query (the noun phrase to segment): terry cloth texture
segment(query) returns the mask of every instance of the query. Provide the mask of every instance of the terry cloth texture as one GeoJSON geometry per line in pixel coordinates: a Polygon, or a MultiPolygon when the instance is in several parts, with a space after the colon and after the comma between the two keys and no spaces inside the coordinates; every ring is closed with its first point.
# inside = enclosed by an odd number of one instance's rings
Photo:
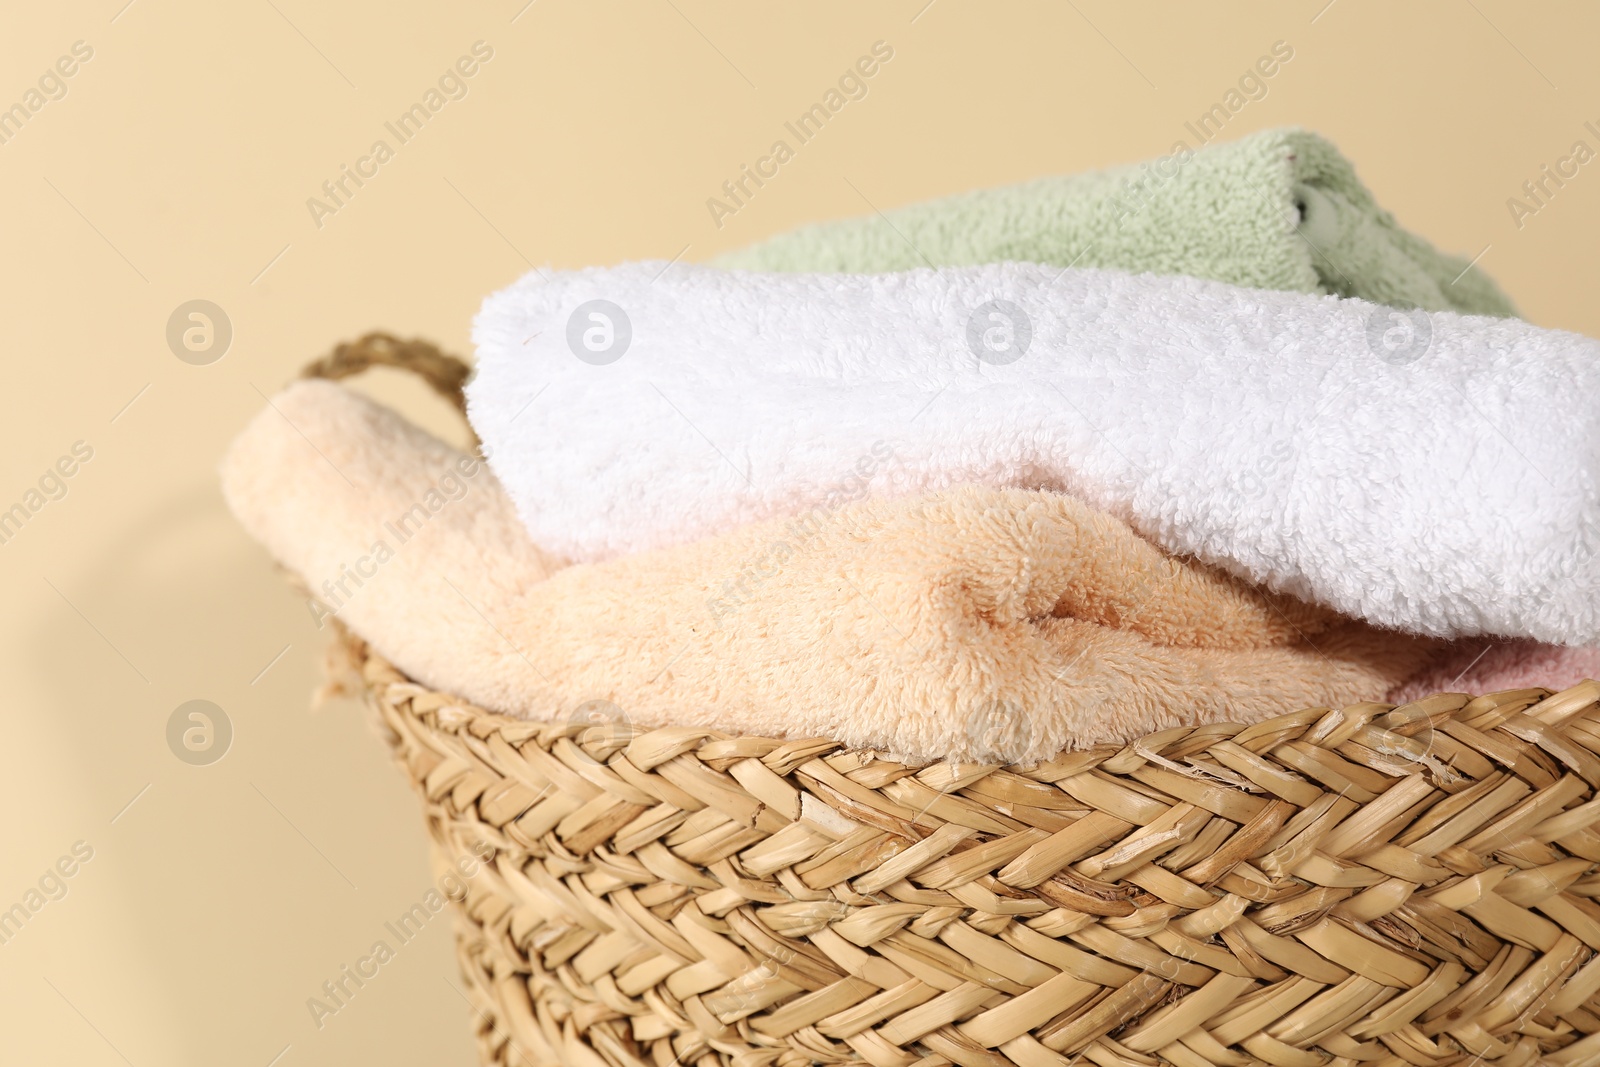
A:
{"type": "Polygon", "coordinates": [[[1560,691],[1590,679],[1600,679],[1600,649],[1554,646],[1523,640],[1496,642],[1479,640],[1455,642],[1441,650],[1417,675],[1392,691],[1386,699],[1395,703],[1405,703],[1436,692],[1460,692],[1478,694],[1539,687],[1560,691]]]}
{"type": "Polygon", "coordinates": [[[717,266],[762,271],[877,273],[1012,260],[1204,277],[1248,287],[1334,294],[1400,307],[1507,316],[1516,310],[1491,279],[1460,257],[1439,253],[1429,242],[1400,228],[1356,176],[1353,166],[1328,140],[1306,130],[1281,129],[1260,132],[1235,141],[1182,150],[1148,163],[951,196],[870,216],[811,225],[714,260],[717,266]]]}
{"type": "Polygon", "coordinates": [[[590,560],[693,540],[736,525],[825,508],[854,494],[905,495],[962,484],[1064,490],[1124,520],[1167,551],[1225,568],[1243,579],[1384,627],[1442,637],[1490,634],[1569,644],[1600,643],[1600,506],[1594,489],[1600,413],[1582,398],[1600,394],[1600,341],[1507,319],[1388,309],[1359,300],[1240,288],[1202,279],[1005,263],[881,275],[760,274],[648,263],[527,277],[487,299],[475,325],[479,370],[467,389],[470,418],[536,543],[570,558],[590,560]]]}
{"type": "Polygon", "coordinates": [[[323,599],[315,614],[330,610],[414,679],[495,710],[540,719],[580,717],[609,704],[645,725],[705,726],[745,735],[830,738],[906,758],[1029,760],[1095,742],[1118,742],[1159,729],[1220,720],[1249,721],[1307,706],[1339,705],[1379,696],[1417,669],[1432,645],[1261,593],[1215,571],[1170,559],[1117,522],[1068,497],[1040,492],[964,488],[911,499],[863,501],[827,515],[739,528],[699,542],[602,563],[567,567],[531,542],[492,473],[378,405],[335,384],[312,381],[288,387],[237,439],[223,463],[224,495],[244,526],[323,599]]]}

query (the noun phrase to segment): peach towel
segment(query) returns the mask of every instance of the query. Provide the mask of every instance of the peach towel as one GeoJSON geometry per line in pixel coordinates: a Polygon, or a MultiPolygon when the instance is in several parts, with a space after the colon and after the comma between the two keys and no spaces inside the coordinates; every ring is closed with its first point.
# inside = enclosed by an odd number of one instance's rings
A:
{"type": "Polygon", "coordinates": [[[458,452],[359,394],[325,381],[291,384],[235,441],[222,465],[224,496],[245,528],[318,594],[309,609],[320,620],[333,613],[415,680],[494,710],[535,719],[564,719],[610,703],[639,724],[697,726],[748,735],[828,738],[907,760],[1025,761],[1179,725],[1254,720],[1306,707],[1376,699],[1417,670],[1437,643],[1382,631],[1242,584],[1211,569],[1168,557],[1122,523],[1062,494],[962,487],[907,499],[858,501],[828,512],[730,529],[700,541],[594,564],[568,566],[531,542],[506,495],[481,460],[458,452]]]}

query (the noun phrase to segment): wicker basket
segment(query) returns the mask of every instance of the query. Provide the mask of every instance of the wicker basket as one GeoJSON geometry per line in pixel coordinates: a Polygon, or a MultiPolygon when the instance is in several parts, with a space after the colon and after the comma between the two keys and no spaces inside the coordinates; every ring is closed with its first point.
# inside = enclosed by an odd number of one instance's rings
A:
{"type": "MultiPolygon", "coordinates": [[[[1062,1067],[1082,1061],[1111,1066],[1600,1064],[1600,797],[1600,683],[1481,696],[1438,695],[1410,704],[1307,709],[1251,726],[1224,724],[1167,730],[1131,744],[1070,753],[1036,766],[899,765],[821,741],[730,737],[702,729],[512,720],[416,685],[348,633],[341,640],[402,766],[421,796],[439,870],[489,854],[457,903],[459,955],[485,1064],[591,1067],[795,1067],[807,1063],[861,1063],[879,1067],[1062,1067]]],[[[372,362],[416,363],[395,350],[323,361],[313,372],[337,376],[372,362]]],[[[457,389],[462,378],[445,363],[426,373],[457,389]]]]}

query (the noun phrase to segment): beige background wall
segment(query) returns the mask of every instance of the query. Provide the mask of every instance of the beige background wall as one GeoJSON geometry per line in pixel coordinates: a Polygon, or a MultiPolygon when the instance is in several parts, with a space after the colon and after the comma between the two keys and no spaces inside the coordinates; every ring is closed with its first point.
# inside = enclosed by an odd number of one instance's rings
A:
{"type": "MultiPolygon", "coordinates": [[[[379,326],[464,348],[478,299],[535,264],[567,267],[645,257],[700,259],[793,225],[960,190],[1159,155],[1280,38],[1296,55],[1226,134],[1297,122],[1332,136],[1403,224],[1481,261],[1536,322],[1600,335],[1595,238],[1600,232],[1600,164],[1592,164],[1518,230],[1505,203],[1522,185],[1600,121],[1600,14],[1576,4],[1294,2],[1216,5],[906,2],[775,5],[686,0],[316,4],[303,0],[100,0],[11,6],[0,42],[0,106],[19,100],[79,40],[94,53],[0,150],[5,419],[0,424],[0,508],[18,501],[79,440],[94,454],[0,552],[4,772],[0,776],[0,910],[20,901],[77,841],[94,852],[0,952],[0,1063],[72,1065],[470,1063],[471,1053],[444,920],[428,928],[319,1031],[305,1002],[429,888],[417,808],[355,706],[308,712],[320,645],[308,615],[223,510],[213,472],[220,450],[270,392],[333,342],[379,326]],[[869,89],[719,230],[704,202],[880,38],[895,51],[869,89]],[[435,118],[318,228],[305,204],[480,39],[494,54],[435,118]],[[172,709],[197,697],[223,707],[235,733],[226,758],[207,767],[181,763],[165,740],[172,709]],[[191,298],[215,301],[233,323],[231,349],[210,366],[180,362],[164,340],[169,314],[191,298]]],[[[410,387],[380,380],[375,389],[443,427],[447,414],[410,387]]]]}

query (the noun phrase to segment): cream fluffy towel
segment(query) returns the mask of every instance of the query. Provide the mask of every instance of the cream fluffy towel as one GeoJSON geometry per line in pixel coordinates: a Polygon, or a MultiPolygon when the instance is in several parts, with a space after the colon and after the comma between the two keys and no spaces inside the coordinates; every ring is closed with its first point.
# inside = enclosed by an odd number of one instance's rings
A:
{"type": "Polygon", "coordinates": [[[1256,592],[1215,572],[1168,558],[1115,521],[1063,495],[1015,490],[960,489],[891,502],[869,501],[801,521],[743,527],[688,545],[567,569],[529,540],[505,494],[483,466],[342,386],[312,381],[292,385],[245,429],[223,462],[223,491],[242,524],[322,597],[311,609],[320,618],[332,611],[414,679],[490,708],[532,718],[564,718],[601,699],[645,725],[703,725],[738,734],[830,738],[908,758],[1030,760],[1094,742],[1119,741],[1165,727],[1224,719],[1252,720],[1310,705],[1342,704],[1380,695],[1417,667],[1428,645],[1256,592]]]}
{"type": "Polygon", "coordinates": [[[885,445],[898,457],[867,486],[872,493],[904,495],[959,484],[1063,489],[1122,519],[1163,548],[1380,626],[1444,637],[1493,634],[1569,644],[1600,643],[1600,499],[1595,489],[1600,413],[1600,342],[1514,320],[1388,309],[1359,300],[1244,289],[1197,279],[1005,263],[881,275],[759,274],[650,263],[525,278],[487,300],[477,320],[478,374],[468,388],[469,415],[536,542],[574,558],[592,559],[692,540],[735,524],[802,512],[836,490],[885,445]]]}

